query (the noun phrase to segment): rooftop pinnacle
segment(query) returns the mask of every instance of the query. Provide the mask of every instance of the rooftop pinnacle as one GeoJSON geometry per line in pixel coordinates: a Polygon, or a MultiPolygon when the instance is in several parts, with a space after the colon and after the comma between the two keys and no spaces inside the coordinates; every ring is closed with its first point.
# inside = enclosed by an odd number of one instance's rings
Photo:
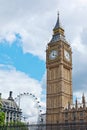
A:
{"type": "Polygon", "coordinates": [[[59,41],[59,40],[66,41],[65,38],[64,34],[64,30],[61,25],[60,23],[59,14],[58,12],[58,16],[56,24],[53,30],[53,35],[51,41],[51,43],[59,41]]]}
{"type": "Polygon", "coordinates": [[[54,28],[54,29],[58,29],[60,26],[59,14],[59,13],[58,11],[58,16],[56,24],[54,28]]]}
{"type": "Polygon", "coordinates": [[[59,12],[58,11],[58,16],[56,24],[53,30],[55,35],[55,33],[58,33],[64,35],[64,30],[61,25],[60,22],[59,16],[59,12]]]}

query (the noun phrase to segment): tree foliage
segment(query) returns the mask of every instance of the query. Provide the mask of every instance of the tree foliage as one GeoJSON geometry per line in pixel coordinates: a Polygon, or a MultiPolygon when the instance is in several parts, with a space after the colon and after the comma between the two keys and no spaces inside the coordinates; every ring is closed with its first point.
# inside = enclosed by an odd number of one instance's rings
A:
{"type": "Polygon", "coordinates": [[[22,130],[28,130],[28,128],[26,124],[22,122],[18,122],[17,120],[17,122],[13,122],[5,123],[5,114],[2,110],[2,105],[0,101],[0,130],[17,130],[15,129],[22,130]]]}
{"type": "Polygon", "coordinates": [[[0,102],[0,126],[4,125],[5,121],[5,114],[6,113],[2,112],[2,106],[0,102]]]}
{"type": "Polygon", "coordinates": [[[28,130],[28,128],[26,124],[22,122],[10,122],[8,125],[7,130],[17,130],[15,129],[22,130],[28,130]]]}

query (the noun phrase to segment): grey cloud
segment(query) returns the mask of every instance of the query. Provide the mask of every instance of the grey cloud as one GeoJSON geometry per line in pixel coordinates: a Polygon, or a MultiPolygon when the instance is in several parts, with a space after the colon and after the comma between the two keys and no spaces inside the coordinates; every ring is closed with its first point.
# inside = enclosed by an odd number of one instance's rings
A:
{"type": "Polygon", "coordinates": [[[80,36],[81,38],[81,43],[87,47],[87,27],[85,28],[83,28],[83,29],[80,36]]]}
{"type": "Polygon", "coordinates": [[[74,51],[73,58],[73,91],[76,92],[80,91],[83,92],[87,92],[87,60],[85,59],[87,59],[85,54],[84,56],[81,52],[77,52],[79,51],[75,49],[74,51]]]}

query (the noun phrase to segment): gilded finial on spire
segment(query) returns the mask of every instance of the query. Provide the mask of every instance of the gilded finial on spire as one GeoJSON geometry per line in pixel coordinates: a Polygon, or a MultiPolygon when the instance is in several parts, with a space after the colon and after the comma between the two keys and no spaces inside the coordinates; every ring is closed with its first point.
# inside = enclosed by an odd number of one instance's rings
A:
{"type": "Polygon", "coordinates": [[[59,15],[59,10],[58,13],[58,20],[59,26],[60,28],[60,24],[59,15]]]}
{"type": "Polygon", "coordinates": [[[54,29],[58,29],[60,26],[59,15],[59,10],[57,16],[58,14],[58,16],[56,24],[54,28],[54,29]]]}
{"type": "Polygon", "coordinates": [[[59,10],[58,12],[58,19],[59,17],[59,10]]]}

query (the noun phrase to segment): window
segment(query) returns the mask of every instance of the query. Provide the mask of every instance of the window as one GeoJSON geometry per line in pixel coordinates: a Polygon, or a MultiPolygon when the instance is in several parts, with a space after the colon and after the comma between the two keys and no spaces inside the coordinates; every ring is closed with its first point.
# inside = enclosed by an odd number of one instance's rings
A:
{"type": "Polygon", "coordinates": [[[76,112],[73,112],[72,114],[72,118],[75,122],[76,118],[76,112]]]}
{"type": "Polygon", "coordinates": [[[7,112],[7,117],[9,117],[9,112],[7,112]]]}
{"type": "Polygon", "coordinates": [[[68,120],[65,120],[65,123],[68,123],[68,120]]]}
{"type": "Polygon", "coordinates": [[[83,112],[80,112],[80,116],[82,117],[83,116],[83,112]]]}
{"type": "Polygon", "coordinates": [[[85,120],[81,119],[80,118],[80,122],[83,122],[85,120]]]}
{"type": "Polygon", "coordinates": [[[68,113],[66,111],[65,116],[66,119],[68,117],[68,113]]]}

